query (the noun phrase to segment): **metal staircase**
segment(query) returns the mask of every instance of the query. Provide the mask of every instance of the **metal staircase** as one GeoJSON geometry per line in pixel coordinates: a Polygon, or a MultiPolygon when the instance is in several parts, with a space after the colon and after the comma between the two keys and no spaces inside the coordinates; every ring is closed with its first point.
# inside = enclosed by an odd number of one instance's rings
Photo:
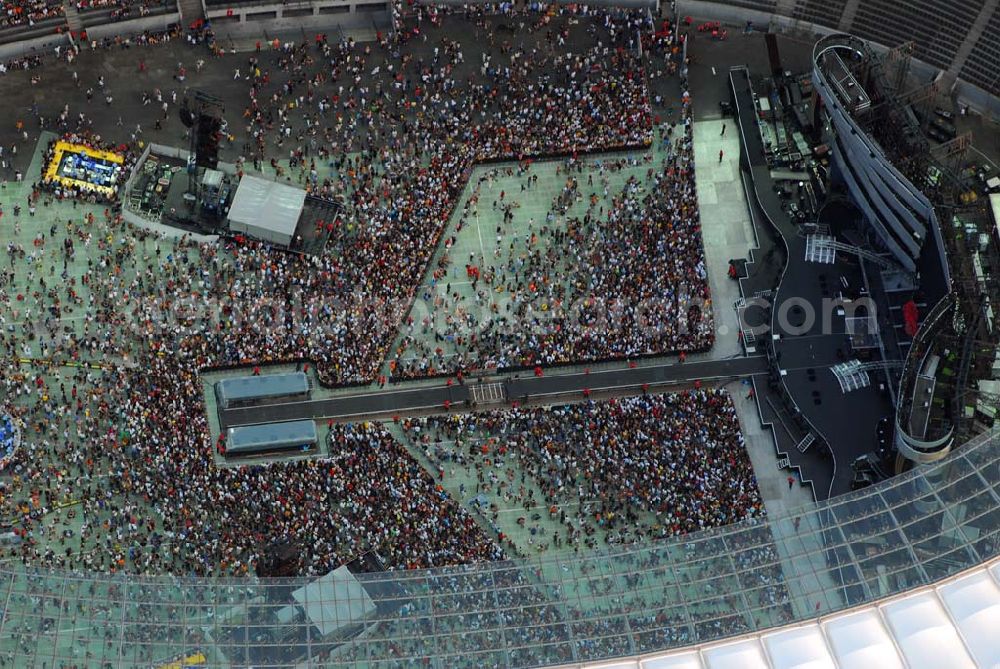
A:
{"type": "Polygon", "coordinates": [[[902,270],[901,265],[886,257],[865,249],[838,241],[830,235],[811,234],[806,236],[806,262],[833,263],[837,251],[859,256],[887,270],[898,271],[902,270]]]}
{"type": "Polygon", "coordinates": [[[84,29],[82,18],[74,3],[70,2],[67,2],[63,4],[67,26],[72,34],[77,35],[84,29]]]}
{"type": "Polygon", "coordinates": [[[746,353],[751,354],[756,353],[757,338],[754,329],[746,326],[746,320],[745,313],[748,307],[746,299],[740,296],[734,303],[734,307],[737,313],[738,322],[740,326],[741,337],[746,353]]]}

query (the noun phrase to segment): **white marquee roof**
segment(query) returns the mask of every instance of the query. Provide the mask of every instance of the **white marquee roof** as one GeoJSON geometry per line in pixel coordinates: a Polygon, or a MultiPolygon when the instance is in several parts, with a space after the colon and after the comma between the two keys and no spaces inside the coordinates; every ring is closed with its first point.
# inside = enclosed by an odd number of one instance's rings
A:
{"type": "Polygon", "coordinates": [[[313,625],[325,636],[344,626],[362,622],[376,610],[374,603],[362,585],[346,566],[341,566],[320,578],[293,592],[292,597],[302,606],[313,625]]]}
{"type": "Polygon", "coordinates": [[[306,194],[304,190],[251,175],[244,175],[241,179],[228,214],[229,220],[233,223],[271,230],[287,236],[293,235],[305,201],[306,194]]]}

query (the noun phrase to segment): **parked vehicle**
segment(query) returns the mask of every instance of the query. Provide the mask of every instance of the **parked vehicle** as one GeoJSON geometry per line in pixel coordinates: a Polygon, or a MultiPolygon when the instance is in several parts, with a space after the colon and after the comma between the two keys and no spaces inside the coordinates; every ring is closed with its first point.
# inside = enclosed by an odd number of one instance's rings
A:
{"type": "Polygon", "coordinates": [[[942,108],[935,108],[935,114],[941,118],[950,122],[954,120],[955,114],[952,112],[942,108]]]}
{"type": "Polygon", "coordinates": [[[957,130],[953,124],[940,118],[936,118],[931,121],[930,125],[932,129],[937,129],[949,139],[955,138],[957,135],[957,130]]]}

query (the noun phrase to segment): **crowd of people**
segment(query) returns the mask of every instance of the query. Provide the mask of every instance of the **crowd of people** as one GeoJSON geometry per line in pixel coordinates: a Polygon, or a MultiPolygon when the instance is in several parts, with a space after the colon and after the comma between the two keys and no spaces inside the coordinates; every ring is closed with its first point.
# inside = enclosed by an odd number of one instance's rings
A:
{"type": "MultiPolygon", "coordinates": [[[[53,362],[53,366],[22,366],[4,376],[30,444],[18,459],[20,488],[11,498],[15,529],[25,540],[6,551],[29,563],[149,572],[242,573],[253,568],[257,549],[303,520],[312,496],[261,495],[262,506],[287,505],[288,525],[228,522],[247,511],[244,498],[225,491],[255,489],[261,477],[290,488],[313,465],[276,466],[265,474],[255,468],[220,468],[214,463],[199,372],[212,366],[302,358],[314,360],[327,382],[356,382],[374,379],[474,162],[640,146],[651,142],[653,120],[644,61],[628,49],[625,26],[610,19],[577,23],[545,21],[514,43],[496,37],[485,17],[475,20],[474,47],[460,45],[438,28],[436,41],[424,46],[430,28],[419,24],[374,44],[312,42],[254,53],[240,78],[251,93],[244,117],[248,162],[287,152],[302,165],[320,158],[312,138],[341,169],[310,186],[314,191],[345,196],[354,230],[342,225],[321,258],[288,256],[255,242],[195,243],[188,239],[161,240],[144,231],[129,229],[111,210],[95,207],[82,218],[44,189],[33,188],[23,211],[8,218],[20,239],[35,207],[65,212],[69,221],[8,245],[4,300],[7,311],[2,347],[8,354],[53,362]],[[53,506],[75,496],[41,461],[79,480],[86,533],[66,538],[50,519],[53,506]],[[59,360],[99,367],[58,367],[59,360]]],[[[396,567],[490,558],[489,550],[479,547],[416,557],[403,552],[396,567]]],[[[318,570],[348,556],[342,546],[315,563],[318,570]]],[[[99,133],[89,118],[80,118],[81,130],[99,133]]],[[[76,114],[64,108],[70,128],[76,114]]]]}
{"type": "MultiPolygon", "coordinates": [[[[450,471],[460,458],[483,476],[468,494],[503,497],[510,507],[537,506],[559,534],[531,534],[535,509],[523,513],[529,548],[580,549],[577,579],[518,567],[432,572],[383,614],[414,633],[395,639],[390,621],[338,654],[338,660],[452,653],[457,666],[525,666],[633,653],[632,637],[645,649],[747,629],[737,601],[679,615],[674,577],[610,576],[582,557],[583,548],[682,534],[762,514],[761,505],[729,397],[709,391],[401,422],[405,444],[378,424],[330,425],[322,457],[266,464],[226,462],[215,453],[201,372],[212,367],[308,359],[328,383],[361,383],[377,378],[449,222],[476,163],[511,160],[531,178],[533,157],[558,155],[567,190],[552,207],[561,224],[537,222],[539,241],[530,252],[476,260],[483,285],[522,293],[518,309],[479,343],[460,343],[461,364],[404,365],[419,347],[415,337],[399,355],[398,377],[497,365],[543,364],[710,346],[712,323],[686,307],[708,297],[693,190],[689,100],[679,95],[674,116],[649,91],[676,68],[669,49],[635,54],[637,29],[650,30],[639,14],[564,8],[556,15],[500,9],[503,31],[489,8],[473,11],[459,29],[445,29],[447,11],[413,5],[400,32],[366,45],[350,41],[268,45],[240,60],[232,84],[248,92],[240,118],[227,118],[242,154],[236,165],[299,181],[315,195],[342,198],[348,207],[321,257],[289,256],[254,241],[202,242],[129,228],[110,206],[66,200],[38,186],[0,216],[10,234],[0,266],[0,351],[11,363],[0,370],[0,386],[23,439],[12,459],[0,510],[16,540],[0,545],[0,560],[90,572],[196,575],[249,575],[271,543],[288,539],[303,547],[303,574],[316,575],[372,551],[394,570],[493,561],[527,552],[489,507],[478,511],[449,492],[450,471]],[[523,340],[511,325],[544,301],[641,300],[651,291],[665,291],[670,309],[627,316],[601,339],[582,327],[523,340]],[[670,145],[658,158],[589,159],[586,153],[642,149],[654,142],[670,145]],[[609,208],[586,203],[624,170],[644,172],[608,194],[609,208]],[[546,273],[581,276],[561,289],[546,273]],[[414,447],[440,466],[428,471],[413,456],[414,447]],[[639,319],[655,318],[660,331],[635,329],[639,319]],[[498,626],[504,626],[505,653],[495,652],[498,626]],[[36,209],[58,223],[39,226],[36,209]],[[449,436],[461,447],[439,446],[449,436]]],[[[774,555],[757,546],[737,560],[756,569],[760,606],[787,607],[774,555]]],[[[130,151],[142,140],[133,118],[123,130],[103,127],[62,103],[37,112],[61,132],[134,135],[130,151]]],[[[136,645],[175,634],[139,604],[125,638],[136,645]]],[[[199,49],[174,72],[192,83],[220,52],[199,49]]],[[[668,556],[653,549],[623,557],[638,570],[672,569],[668,556]]],[[[176,586],[143,584],[128,594],[167,602],[176,586]]],[[[690,578],[696,588],[712,569],[703,563],[690,578]]]]}
{"type": "Polygon", "coordinates": [[[64,10],[61,0],[5,0],[2,4],[2,13],[0,13],[0,29],[19,26],[32,26],[39,22],[52,18],[64,16],[64,10]]]}
{"type": "Polygon", "coordinates": [[[588,402],[556,407],[534,407],[404,420],[405,437],[437,466],[442,481],[458,468],[475,472],[476,487],[465,490],[469,496],[484,495],[490,522],[497,524],[501,535],[528,534],[519,547],[539,551],[555,548],[592,549],[608,543],[635,543],[729,524],[762,515],[763,508],[732,400],[726,391],[702,389],[685,393],[639,396],[604,402],[588,402]]]}
{"type": "Polygon", "coordinates": [[[523,199],[537,197],[539,167],[496,169],[481,177],[468,196],[454,231],[460,235],[467,226],[479,233],[479,209],[490,206],[503,212],[503,224],[496,227],[497,250],[490,254],[475,253],[466,258],[451,253],[440,257],[429,285],[418,294],[419,301],[408,319],[388,370],[393,378],[600,360],[706,349],[713,343],[714,331],[693,176],[689,104],[685,97],[681,123],[656,130],[675,149],[655,163],[653,151],[629,158],[566,161],[556,169],[556,176],[566,181],[544,219],[536,222],[518,210],[523,199]],[[610,179],[624,171],[633,171],[619,191],[609,195],[610,179]],[[451,266],[465,262],[465,272],[451,266]],[[471,282],[471,292],[457,287],[471,282]],[[634,174],[644,166],[645,175],[634,174]],[[511,190],[501,189],[498,179],[511,190]]]}
{"type": "MultiPolygon", "coordinates": [[[[375,551],[388,567],[412,569],[500,559],[504,555],[499,546],[445,492],[383,427],[375,423],[332,425],[325,459],[242,467],[234,478],[232,470],[214,468],[202,479],[210,498],[209,508],[222,508],[224,515],[215,529],[223,556],[221,570],[238,569],[255,564],[268,540],[278,536],[307,550],[307,572],[322,574],[368,551],[375,551]]],[[[198,507],[163,503],[156,510],[168,526],[183,527],[189,514],[203,513],[198,507]]]]}
{"type": "Polygon", "coordinates": [[[151,11],[161,9],[176,8],[176,0],[76,0],[75,4],[78,12],[85,12],[111,8],[110,19],[119,20],[141,17],[149,15],[151,11]]]}
{"type": "MultiPolygon", "coordinates": [[[[65,12],[62,0],[5,0],[2,5],[2,13],[0,13],[0,30],[8,27],[31,26],[48,19],[63,17],[65,12]]],[[[77,0],[75,4],[77,11],[84,12],[97,9],[111,8],[110,17],[115,20],[145,16],[157,8],[176,7],[176,3],[169,0],[77,0]]]]}
{"type": "MultiPolygon", "coordinates": [[[[674,243],[677,270],[631,264],[627,268],[652,272],[649,285],[687,278],[698,286],[697,218],[690,210],[688,115],[655,130],[642,62],[626,50],[602,43],[567,57],[564,42],[581,40],[566,24],[538,28],[538,47],[504,45],[479,21],[478,36],[491,44],[470,68],[462,46],[443,38],[435,56],[409,56],[401,43],[296,45],[254,55],[246,71],[252,97],[246,111],[246,164],[286,150],[314,193],[345,196],[352,214],[321,259],[297,259],[248,241],[220,247],[128,229],[111,211],[92,213],[40,234],[29,246],[9,245],[3,345],[8,354],[73,362],[77,367],[20,367],[3,379],[30,440],[18,467],[14,529],[23,540],[5,552],[28,563],[106,571],[248,574],[264,546],[277,537],[291,537],[310,545],[307,570],[318,574],[364,551],[375,550],[393,567],[438,566],[517,554],[499,535],[490,537],[379,426],[333,426],[328,457],[283,464],[221,467],[214,461],[198,372],[214,365],[302,357],[319,361],[328,381],[367,381],[375,374],[470,172],[477,161],[564,152],[568,197],[583,189],[586,169],[598,179],[626,166],[612,158],[598,168],[583,152],[640,146],[673,135],[675,149],[662,164],[648,163],[651,193],[633,179],[613,199],[605,263],[626,263],[625,230],[640,220],[663,221],[638,239],[652,251],[674,243]],[[51,510],[79,495],[80,536],[67,536],[51,510]],[[310,166],[316,160],[335,163],[334,175],[320,179],[310,166]],[[65,318],[79,319],[71,334],[62,327],[65,318]]],[[[536,434],[562,420],[563,469],[544,467],[536,437],[511,433],[508,449],[539,482],[539,503],[560,505],[582,494],[590,500],[633,483],[635,500],[608,495],[589,517],[570,510],[562,545],[594,546],[593,528],[608,528],[625,541],[677,533],[735,520],[760,511],[727,399],[704,394],[562,408],[565,417],[527,411],[483,420],[535,423],[536,434]],[[641,473],[652,457],[660,467],[684,469],[671,487],[641,473]],[[615,434],[649,434],[663,446],[641,449],[615,434]],[[652,409],[679,412],[672,429],[642,415],[652,409]],[[713,439],[697,456],[673,451],[685,440],[713,439]],[[571,444],[610,461],[634,464],[614,474],[571,444]],[[712,497],[722,467],[742,472],[712,497]],[[558,489],[573,476],[585,490],[558,489]],[[605,427],[590,430],[588,412],[605,427]]],[[[604,222],[600,211],[578,214],[568,232],[552,230],[552,246],[578,243],[581,260],[592,251],[580,239],[604,222]]],[[[558,616],[532,588],[516,595],[539,598],[539,606],[524,623],[525,650],[559,631],[536,623],[558,616]]],[[[629,290],[624,277],[610,276],[592,263],[593,285],[605,295],[629,290]]],[[[605,622],[593,622],[592,636],[619,637],[605,622]]],[[[36,207],[60,206],[44,191],[34,197],[36,207]]],[[[541,271],[541,254],[524,273],[541,271]]],[[[421,44],[424,32],[407,35],[421,44]]]]}
{"type": "Polygon", "coordinates": [[[0,63],[0,76],[11,71],[28,70],[43,66],[43,60],[40,54],[30,54],[28,55],[14,57],[0,63]]]}
{"type": "MultiPolygon", "coordinates": [[[[204,27],[196,31],[182,32],[179,25],[173,24],[165,29],[159,30],[148,30],[126,35],[107,35],[101,38],[89,38],[84,30],[78,37],[85,42],[88,49],[94,51],[100,50],[104,51],[115,48],[126,49],[136,46],[153,46],[167,43],[183,34],[191,45],[198,45],[208,43],[214,44],[214,33],[210,28],[204,27]]],[[[58,45],[51,50],[51,55],[43,56],[43,52],[34,52],[10,58],[0,63],[0,75],[21,71],[32,70],[43,67],[47,62],[60,61],[72,64],[81,52],[81,46],[79,42],[71,44],[58,45]]],[[[37,77],[32,82],[37,83],[41,79],[37,77]]]]}
{"type": "MultiPolygon", "coordinates": [[[[268,150],[288,150],[292,170],[310,173],[309,187],[317,196],[346,198],[351,225],[337,227],[316,272],[282,260],[272,265],[268,282],[297,285],[308,296],[323,295],[328,319],[322,330],[311,326],[305,355],[318,361],[325,381],[356,382],[373,378],[410,303],[474,163],[491,160],[515,160],[538,154],[570,154],[650,144],[652,117],[642,64],[632,52],[601,43],[568,54],[558,46],[569,39],[569,27],[540,33],[539,45],[530,49],[500,44],[487,25],[480,23],[474,35],[501,50],[485,49],[472,65],[460,44],[444,36],[429,59],[402,53],[398,60],[346,40],[337,45],[321,43],[322,60],[332,72],[316,71],[317,60],[306,44],[281,49],[277,67],[291,73],[290,80],[275,87],[274,74],[252,57],[247,70],[234,73],[251,81],[251,100],[243,115],[249,137],[243,155],[268,171],[263,157],[268,150]],[[320,180],[314,162],[325,159],[335,164],[335,175],[320,180]],[[304,119],[293,123],[289,101],[304,102],[304,119]],[[315,90],[328,81],[336,83],[327,100],[320,99],[315,90]],[[336,146],[340,153],[323,157],[336,146]]],[[[259,249],[247,246],[236,253],[257,267],[259,249]]],[[[401,33],[401,40],[419,40],[427,35],[416,29],[401,33]]]]}

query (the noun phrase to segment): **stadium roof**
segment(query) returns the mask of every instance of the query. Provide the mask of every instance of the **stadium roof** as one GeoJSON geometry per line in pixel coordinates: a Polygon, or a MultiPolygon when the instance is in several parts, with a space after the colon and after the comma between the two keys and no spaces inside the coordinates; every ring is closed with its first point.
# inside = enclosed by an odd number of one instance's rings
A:
{"type": "Polygon", "coordinates": [[[604,669],[835,669],[840,668],[915,669],[971,669],[1000,666],[1000,645],[995,641],[1000,625],[1000,562],[996,561],[990,566],[982,566],[936,586],[924,588],[901,597],[823,618],[809,623],[780,628],[734,641],[640,659],[580,666],[604,669]]]}

